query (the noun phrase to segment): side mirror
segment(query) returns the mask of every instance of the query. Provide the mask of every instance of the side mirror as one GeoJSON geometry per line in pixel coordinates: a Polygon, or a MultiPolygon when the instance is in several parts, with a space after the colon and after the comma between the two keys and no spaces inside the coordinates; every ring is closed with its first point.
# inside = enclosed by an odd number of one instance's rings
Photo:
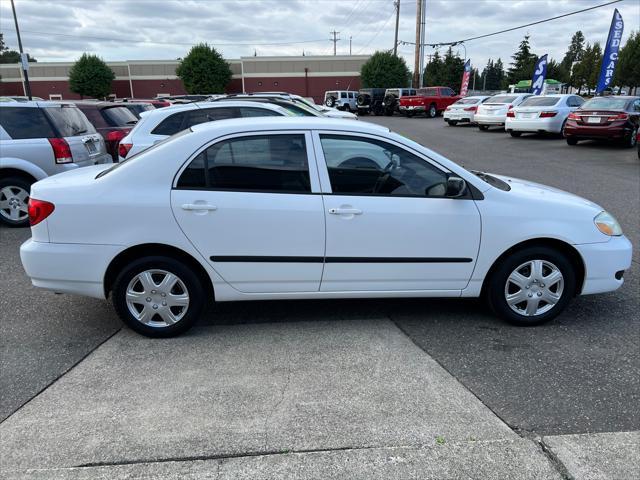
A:
{"type": "Polygon", "coordinates": [[[467,185],[465,180],[459,177],[455,176],[451,176],[447,178],[447,179],[445,196],[451,198],[457,198],[461,197],[465,194],[467,189],[467,185]]]}

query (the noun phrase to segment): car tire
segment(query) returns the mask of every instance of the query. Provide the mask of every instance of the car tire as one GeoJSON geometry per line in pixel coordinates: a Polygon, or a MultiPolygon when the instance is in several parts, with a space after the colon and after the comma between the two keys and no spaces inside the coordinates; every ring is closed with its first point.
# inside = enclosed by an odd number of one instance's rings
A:
{"type": "Polygon", "coordinates": [[[509,132],[511,136],[512,137],[516,138],[521,136],[522,134],[522,132],[515,131],[511,131],[509,132]]]}
{"type": "Polygon", "coordinates": [[[0,178],[0,221],[7,226],[17,228],[29,226],[28,205],[31,183],[28,179],[18,176],[10,177],[0,178]]]}
{"type": "Polygon", "coordinates": [[[148,337],[161,338],[176,336],[183,333],[193,326],[199,317],[205,304],[205,292],[202,281],[194,271],[183,263],[171,257],[159,256],[150,256],[141,258],[126,265],[115,280],[112,293],[112,301],[116,311],[125,324],[135,331],[148,337]],[[172,281],[171,274],[175,279],[170,285],[163,287],[162,282],[172,281]]]}
{"type": "Polygon", "coordinates": [[[512,324],[520,326],[531,326],[543,324],[558,316],[566,307],[576,292],[576,275],[574,267],[564,254],[552,248],[543,246],[532,246],[509,255],[498,264],[488,280],[486,295],[490,306],[496,315],[512,324]],[[546,279],[550,279],[546,284],[546,279]]]}
{"type": "Polygon", "coordinates": [[[404,114],[406,118],[412,118],[414,116],[414,112],[406,111],[405,110],[404,114]]]}
{"type": "Polygon", "coordinates": [[[568,145],[573,146],[577,145],[578,141],[576,138],[572,137],[566,137],[566,141],[568,145]]]}
{"type": "Polygon", "coordinates": [[[325,104],[326,106],[331,108],[334,107],[336,100],[334,97],[330,96],[325,100],[325,104]]]}
{"type": "Polygon", "coordinates": [[[458,122],[454,120],[448,120],[447,122],[449,126],[456,126],[458,122]]]}
{"type": "Polygon", "coordinates": [[[386,117],[387,116],[393,116],[394,111],[393,108],[387,108],[384,113],[386,117]]]}
{"type": "Polygon", "coordinates": [[[429,118],[433,118],[437,117],[438,112],[435,104],[431,104],[429,107],[428,111],[427,109],[427,114],[429,118]]]}
{"type": "Polygon", "coordinates": [[[625,145],[628,148],[633,148],[637,145],[637,140],[638,128],[636,127],[631,133],[631,134],[627,140],[626,138],[625,145]]]}
{"type": "Polygon", "coordinates": [[[478,125],[478,129],[481,131],[487,131],[489,128],[489,126],[485,125],[478,125]]]}

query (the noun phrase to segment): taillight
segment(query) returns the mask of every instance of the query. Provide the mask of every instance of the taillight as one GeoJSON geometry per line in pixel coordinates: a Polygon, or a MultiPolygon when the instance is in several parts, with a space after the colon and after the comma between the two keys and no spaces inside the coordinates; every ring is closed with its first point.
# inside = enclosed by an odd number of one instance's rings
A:
{"type": "Polygon", "coordinates": [[[54,204],[46,201],[30,198],[28,204],[28,214],[29,218],[30,226],[36,225],[47,218],[54,210],[55,208],[54,204]]]}
{"type": "Polygon", "coordinates": [[[70,147],[66,140],[63,138],[49,138],[48,140],[52,147],[55,159],[55,163],[60,164],[68,163],[72,163],[73,159],[70,147]]]}
{"type": "Polygon", "coordinates": [[[474,106],[470,107],[464,108],[465,111],[476,112],[478,107],[477,106],[474,106]]]}
{"type": "Polygon", "coordinates": [[[546,118],[555,117],[557,114],[557,112],[553,111],[548,111],[544,112],[544,111],[540,113],[539,117],[542,118],[546,118]]]}
{"type": "Polygon", "coordinates": [[[109,131],[106,136],[106,141],[109,142],[117,143],[118,142],[128,134],[130,130],[126,129],[127,130],[117,130],[109,131]]]}
{"type": "Polygon", "coordinates": [[[570,113],[568,117],[569,120],[579,120],[580,118],[581,117],[577,114],[575,113],[570,113]]]}
{"type": "Polygon", "coordinates": [[[506,113],[507,118],[508,117],[511,118],[515,118],[515,114],[514,111],[510,110],[506,113]]]}
{"type": "Polygon", "coordinates": [[[127,156],[133,145],[134,144],[128,143],[120,143],[118,147],[118,153],[120,157],[125,158],[127,156]]]}
{"type": "Polygon", "coordinates": [[[625,113],[621,113],[619,114],[607,117],[607,121],[612,122],[610,121],[623,120],[627,120],[629,117],[629,115],[625,113]]]}

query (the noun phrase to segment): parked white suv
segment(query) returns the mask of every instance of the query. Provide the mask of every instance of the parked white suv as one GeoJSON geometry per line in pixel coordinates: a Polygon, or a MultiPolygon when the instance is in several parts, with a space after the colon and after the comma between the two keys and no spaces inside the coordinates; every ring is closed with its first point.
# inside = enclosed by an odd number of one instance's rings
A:
{"type": "Polygon", "coordinates": [[[201,123],[234,118],[242,118],[276,116],[293,116],[293,113],[278,105],[253,101],[246,101],[224,100],[226,101],[203,102],[191,103],[171,106],[142,113],[140,119],[130,133],[120,141],[118,152],[120,161],[150,147],[176,133],[201,123]]]}
{"type": "Polygon", "coordinates": [[[476,297],[484,295],[498,316],[521,326],[547,322],[562,312],[574,295],[612,291],[620,287],[632,258],[632,248],[616,220],[597,205],[568,193],[527,181],[470,171],[413,141],[367,122],[312,117],[232,119],[194,126],[122,163],[73,171],[34,184],[31,208],[32,238],[20,246],[21,259],[26,272],[36,287],[105,299],[111,296],[116,312],[132,329],[149,336],[173,336],[191,327],[209,301],[379,297],[476,297]]]}
{"type": "Polygon", "coordinates": [[[57,102],[41,101],[17,101],[13,102],[0,102],[0,222],[10,226],[28,226],[28,204],[30,188],[34,182],[55,174],[86,166],[112,162],[111,156],[107,153],[104,140],[85,116],[75,105],[57,102]]]}
{"type": "Polygon", "coordinates": [[[357,112],[357,102],[358,91],[352,91],[326,91],[324,97],[324,105],[328,107],[336,108],[340,110],[352,111],[357,112]]]}

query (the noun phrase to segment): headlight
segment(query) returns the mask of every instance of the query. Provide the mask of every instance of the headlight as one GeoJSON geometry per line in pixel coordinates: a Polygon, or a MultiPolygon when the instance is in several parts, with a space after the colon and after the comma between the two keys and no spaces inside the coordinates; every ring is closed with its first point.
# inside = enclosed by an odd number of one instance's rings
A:
{"type": "Polygon", "coordinates": [[[594,218],[594,222],[599,231],[606,235],[611,236],[618,236],[622,235],[622,231],[621,227],[617,221],[612,215],[605,211],[603,211],[594,218]]]}

